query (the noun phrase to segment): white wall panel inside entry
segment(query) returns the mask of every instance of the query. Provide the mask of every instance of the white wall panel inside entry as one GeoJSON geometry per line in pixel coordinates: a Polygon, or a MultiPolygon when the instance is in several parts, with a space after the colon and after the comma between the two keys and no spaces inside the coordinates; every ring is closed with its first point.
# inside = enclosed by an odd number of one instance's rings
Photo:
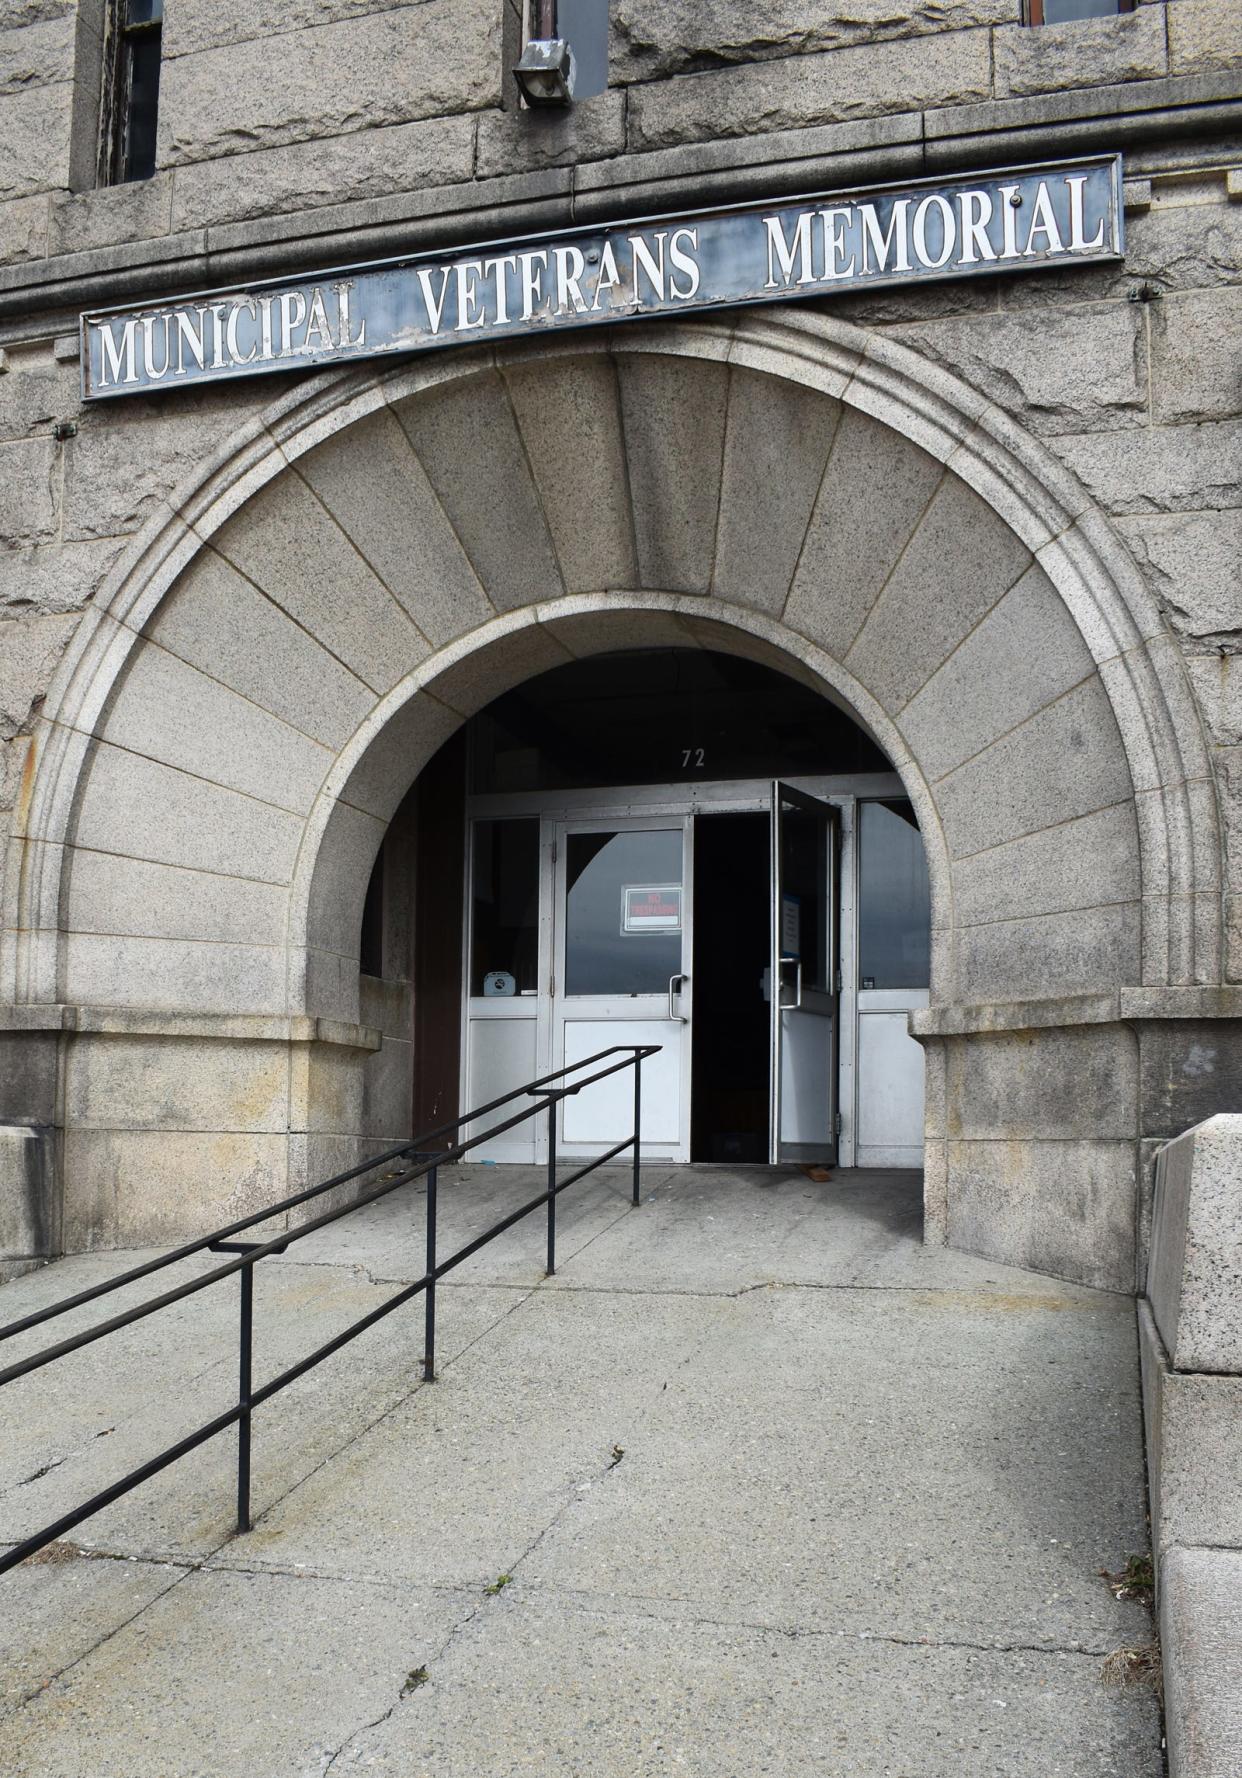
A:
{"type": "MultiPolygon", "coordinates": [[[[494,1004],[486,1006],[486,1016],[477,1016],[472,1006],[468,1019],[466,1092],[465,1103],[468,1107],[489,1103],[539,1075],[538,1021],[533,1002],[516,1002],[515,1016],[498,1015],[494,1004]]],[[[512,1162],[533,1162],[536,1158],[537,1119],[531,1119],[474,1151],[470,1158],[512,1162]]],[[[467,1135],[471,1138],[525,1108],[529,1101],[517,1101],[468,1127],[467,1135]]]]}
{"type": "Polygon", "coordinates": [[[921,1167],[923,1163],[924,1059],[922,1048],[908,1033],[908,1011],[929,1004],[927,991],[895,989],[860,991],[858,998],[858,1086],[856,1164],[861,1167],[921,1167]]]}
{"type": "MultiPolygon", "coordinates": [[[[683,1158],[682,1026],[665,1020],[578,1020],[567,1018],[564,1025],[565,1061],[570,1064],[614,1045],[660,1044],[660,1053],[643,1061],[641,1135],[644,1155],[653,1154],[663,1158],[683,1158]]],[[[628,1137],[633,1130],[634,1076],[629,1068],[592,1085],[564,1102],[562,1138],[567,1147],[607,1148],[628,1137]]]]}

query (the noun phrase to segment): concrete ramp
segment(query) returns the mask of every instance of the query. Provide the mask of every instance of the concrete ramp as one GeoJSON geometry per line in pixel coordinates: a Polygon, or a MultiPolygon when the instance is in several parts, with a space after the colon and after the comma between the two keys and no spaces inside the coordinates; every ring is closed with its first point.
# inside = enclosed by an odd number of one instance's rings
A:
{"type": "MultiPolygon", "coordinates": [[[[360,1771],[456,1778],[521,1774],[829,1774],[840,1778],[1161,1778],[1160,1717],[1154,1691],[1104,1683],[1105,1657],[1152,1641],[1149,1611],[1102,1579],[1148,1551],[1132,1300],[921,1245],[917,1175],[842,1174],[817,1184],[795,1169],[650,1169],[646,1204],[632,1211],[624,1174],[602,1173],[560,1201],[560,1274],[543,1281],[539,1219],[521,1226],[441,1286],[440,1380],[420,1384],[421,1314],[396,1315],[256,1416],[255,1532],[230,1536],[230,1440],[222,1440],[83,1527],[91,1535],[7,1576],[2,1597],[4,1778],[280,1778],[360,1771]]],[[[15,1539],[232,1389],[236,1292],[229,1282],[138,1328],[106,1365],[94,1347],[57,1389],[28,1378],[5,1392],[0,1538],[15,1539]]],[[[256,1289],[257,1379],[421,1271],[422,1203],[413,1188],[265,1263],[256,1289]]],[[[442,1241],[469,1234],[530,1191],[531,1172],[476,1166],[441,1179],[442,1241]]],[[[3,1287],[5,1319],[133,1260],[116,1255],[72,1259],[3,1287]]]]}

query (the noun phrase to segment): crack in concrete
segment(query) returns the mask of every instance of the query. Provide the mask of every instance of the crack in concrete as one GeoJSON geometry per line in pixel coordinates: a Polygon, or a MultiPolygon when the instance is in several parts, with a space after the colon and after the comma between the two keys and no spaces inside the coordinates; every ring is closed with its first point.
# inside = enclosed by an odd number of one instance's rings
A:
{"type": "MultiPolygon", "coordinates": [[[[205,1563],[191,1560],[183,1566],[176,1560],[124,1555],[106,1551],[84,1548],[79,1550],[79,1555],[86,1560],[110,1560],[136,1563],[146,1567],[170,1567],[178,1570],[169,1583],[121,1622],[110,1627],[85,1649],[19,1699],[12,1711],[13,1716],[120,1634],[164,1599],[205,1563]]],[[[215,1554],[226,1539],[209,1554],[215,1554]]]]}
{"type": "MultiPolygon", "coordinates": [[[[873,1628],[843,1630],[757,1618],[713,1616],[689,1595],[608,1593],[609,1608],[599,1603],[599,1595],[585,1589],[536,1583],[528,1599],[567,1600],[595,1617],[606,1618],[621,1610],[655,1622],[671,1622],[671,1614],[688,1615],[696,1626],[778,1635],[794,1640],[817,1639],[883,1643],[898,1646],[954,1649],[986,1653],[1029,1653],[1104,1659],[1113,1649],[1115,1643],[987,1641],[948,1636],[923,1636],[873,1628]]],[[[260,1580],[277,1579],[363,1587],[401,1595],[413,1587],[424,1593],[457,1597],[476,1589],[486,1595],[486,1584],[481,1576],[454,1582],[389,1577],[299,1564],[211,1565],[229,1538],[202,1557],[138,1555],[96,1547],[78,1547],[79,1559],[136,1563],[147,1568],[177,1568],[184,1573],[229,1574],[260,1580]]],[[[527,1587],[517,1572],[581,1497],[581,1481],[574,1482],[571,1492],[510,1566],[511,1579],[527,1587]]],[[[602,1481],[621,1461],[611,1455],[589,1480],[602,1481]]],[[[454,1636],[479,1614],[481,1602],[455,1627],[454,1636]]]]}
{"type": "MultiPolygon", "coordinates": [[[[393,1702],[377,1717],[353,1728],[321,1767],[321,1778],[326,1778],[346,1749],[388,1721],[403,1705],[408,1704],[414,1693],[403,1687],[393,1702]]],[[[460,1621],[454,1625],[437,1649],[422,1665],[427,1670],[429,1679],[433,1664],[443,1659],[455,1642],[481,1614],[487,1601],[481,1597],[460,1621]]]]}
{"type": "Polygon", "coordinates": [[[65,1455],[55,1459],[45,1464],[30,1475],[24,1478],[14,1485],[18,1488],[25,1487],[49,1475],[69,1460],[70,1452],[65,1455]]]}
{"type": "MultiPolygon", "coordinates": [[[[391,1276],[380,1276],[363,1260],[315,1260],[274,1257],[269,1263],[274,1267],[344,1271],[361,1274],[372,1287],[404,1287],[424,1275],[421,1265],[407,1273],[391,1276]]],[[[541,1272],[534,1280],[511,1279],[445,1278],[439,1281],[438,1288],[511,1289],[530,1290],[546,1282],[541,1272]]],[[[628,1202],[603,1227],[587,1237],[579,1246],[568,1252],[561,1251],[558,1256],[562,1264],[569,1264],[598,1239],[620,1223],[633,1208],[628,1202]]],[[[564,1247],[565,1235],[564,1228],[558,1228],[558,1248],[564,1247]]],[[[464,1231],[463,1243],[474,1238],[479,1231],[464,1231]]]]}
{"type": "Polygon", "coordinates": [[[120,1623],[108,1629],[87,1648],[18,1699],[11,1712],[15,1715],[92,1655],[101,1649],[179,1585],[188,1577],[188,1570],[176,1574],[166,1587],[138,1608],[120,1623]]]}
{"type": "MultiPolygon", "coordinates": [[[[679,1286],[630,1287],[591,1283],[558,1283],[555,1288],[563,1293],[665,1298],[682,1298],[721,1301],[737,1300],[749,1294],[764,1291],[846,1292],[884,1294],[917,1293],[923,1296],[976,1297],[982,1301],[1012,1293],[997,1285],[953,1285],[922,1283],[869,1285],[847,1281],[818,1281],[768,1279],[756,1281],[730,1290],[710,1290],[679,1286]]],[[[1035,1311],[1046,1305],[1056,1308],[1066,1300],[1063,1296],[1031,1290],[1026,1293],[1023,1306],[1035,1311]]],[[[1117,1295],[1088,1289],[1084,1296],[1069,1299],[1089,1307],[1110,1307],[1110,1303],[1097,1303],[1092,1299],[1117,1295]]],[[[1128,1308],[1130,1299],[1122,1299],[1128,1308]]]]}
{"type": "MultiPolygon", "coordinates": [[[[242,1533],[230,1532],[200,1557],[141,1555],[99,1547],[79,1547],[82,1559],[140,1563],[149,1567],[169,1567],[179,1570],[169,1584],[120,1623],[113,1625],[82,1651],[18,1700],[13,1709],[16,1713],[120,1634],[196,1571],[269,1573],[273,1570],[235,1570],[231,1564],[216,1568],[208,1566],[242,1533]]],[[[359,1431],[346,1440],[265,1507],[259,1517],[265,1516],[324,1467],[413,1397],[425,1386],[421,1380],[359,1431]]],[[[522,1299],[510,1306],[446,1363],[447,1369],[521,1307],[522,1299]]],[[[326,1771],[353,1738],[351,1734],[329,1763],[326,1771]]]]}
{"type": "MultiPolygon", "coordinates": [[[[504,1587],[517,1577],[521,1565],[528,1560],[580,1497],[582,1483],[580,1478],[572,1483],[572,1490],[523,1551],[509,1562],[504,1587]]],[[[387,1722],[414,1695],[403,1691],[379,1716],[355,1728],[340,1744],[321,1768],[321,1778],[326,1778],[348,1748],[387,1722]]],[[[430,1673],[436,1663],[442,1660],[482,1613],[489,1597],[500,1598],[504,1589],[493,1582],[470,1612],[455,1625],[432,1657],[424,1663],[430,1673]]],[[[624,1453],[618,1440],[592,1480],[604,1481],[619,1465],[624,1453]]],[[[493,1329],[515,1312],[548,1281],[542,1280],[530,1290],[494,1324],[493,1329]]]]}
{"type": "MultiPolygon", "coordinates": [[[[1112,1652],[1114,1644],[1096,1645],[1079,1642],[1068,1643],[972,1640],[964,1637],[920,1635],[877,1629],[845,1629],[818,1627],[747,1618],[719,1618],[699,1609],[691,1597],[676,1595],[640,1595],[617,1593],[607,1596],[619,1603],[619,1608],[652,1623],[676,1621],[676,1617],[689,1617],[696,1627],[739,1630],[768,1635],[778,1635],[791,1641],[816,1640],[881,1643],[895,1646],[986,1653],[1042,1654],[1100,1660],[1112,1652]],[[660,1605],[664,1610],[643,1609],[660,1605]]],[[[598,1596],[579,1588],[550,1586],[541,1589],[541,1597],[553,1602],[560,1598],[573,1602],[579,1609],[603,1620],[618,1614],[597,1603],[598,1596]]]]}

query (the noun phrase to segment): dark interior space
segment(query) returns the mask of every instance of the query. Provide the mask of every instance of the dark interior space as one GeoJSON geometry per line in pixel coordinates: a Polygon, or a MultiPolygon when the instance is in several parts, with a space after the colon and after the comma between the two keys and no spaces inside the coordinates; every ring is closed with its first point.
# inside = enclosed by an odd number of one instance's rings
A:
{"type": "Polygon", "coordinates": [[[768,1157],[769,1059],[769,1008],[762,991],[770,940],[769,817],[762,813],[697,815],[695,823],[692,1096],[691,1157],[694,1161],[765,1163],[768,1157]]]}
{"type": "Polygon", "coordinates": [[[466,738],[460,730],[437,753],[417,780],[417,843],[415,881],[414,993],[413,997],[414,1129],[427,1129],[459,1111],[459,1037],[463,988],[461,959],[464,885],[466,738]]]}
{"type": "Polygon", "coordinates": [[[471,722],[471,789],[477,793],[888,771],[889,761],[857,723],[815,691],[754,661],[705,650],[664,648],[590,657],[544,673],[497,699],[471,722]]]}

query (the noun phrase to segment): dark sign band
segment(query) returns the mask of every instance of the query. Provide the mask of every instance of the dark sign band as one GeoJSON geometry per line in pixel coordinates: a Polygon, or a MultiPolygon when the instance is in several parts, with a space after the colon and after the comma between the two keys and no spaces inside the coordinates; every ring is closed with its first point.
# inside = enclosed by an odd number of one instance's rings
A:
{"type": "Polygon", "coordinates": [[[866,288],[1116,259],[1123,252],[1120,156],[804,199],[779,207],[756,205],[492,244],[447,256],[425,255],[328,272],[317,277],[196,295],[165,305],[83,315],[83,393],[88,400],[156,390],[647,316],[774,301],[866,288]]]}

